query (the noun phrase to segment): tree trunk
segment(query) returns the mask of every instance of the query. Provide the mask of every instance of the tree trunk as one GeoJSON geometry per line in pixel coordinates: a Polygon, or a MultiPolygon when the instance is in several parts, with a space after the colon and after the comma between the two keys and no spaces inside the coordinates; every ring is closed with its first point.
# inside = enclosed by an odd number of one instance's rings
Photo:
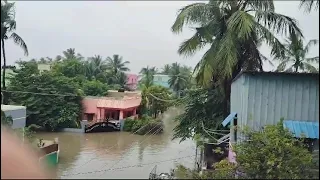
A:
{"type": "Polygon", "coordinates": [[[295,68],[295,73],[299,72],[298,71],[298,65],[296,65],[295,68]]]}
{"type": "MultiPolygon", "coordinates": [[[[3,67],[2,78],[2,90],[6,90],[6,86],[5,82],[6,76],[5,78],[6,74],[6,59],[5,52],[4,39],[1,39],[1,43],[3,56],[3,62],[4,60],[3,64],[2,69],[3,67]]],[[[2,104],[6,104],[8,103],[7,100],[8,99],[7,96],[7,92],[4,91],[2,94],[1,101],[4,103],[2,104]]]]}

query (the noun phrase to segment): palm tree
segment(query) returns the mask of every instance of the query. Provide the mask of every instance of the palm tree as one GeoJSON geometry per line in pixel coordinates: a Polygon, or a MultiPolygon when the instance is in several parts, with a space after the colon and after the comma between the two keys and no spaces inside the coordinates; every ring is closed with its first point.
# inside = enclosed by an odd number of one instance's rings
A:
{"type": "Polygon", "coordinates": [[[63,51],[64,59],[67,60],[75,59],[78,60],[82,60],[83,58],[83,56],[79,53],[76,54],[75,50],[74,48],[70,48],[65,51],[63,51]]]}
{"type": "Polygon", "coordinates": [[[166,64],[163,68],[162,70],[162,74],[164,74],[168,75],[170,73],[171,69],[171,68],[170,64],[166,64]]]}
{"type": "Polygon", "coordinates": [[[177,94],[179,98],[180,96],[181,89],[182,90],[186,89],[187,86],[189,81],[188,80],[190,77],[188,73],[187,75],[186,67],[182,67],[177,63],[173,63],[171,67],[171,71],[169,75],[170,77],[170,79],[168,81],[169,85],[177,94]]]}
{"type": "Polygon", "coordinates": [[[87,59],[89,60],[85,62],[86,72],[86,76],[90,79],[95,78],[105,72],[106,68],[106,61],[103,60],[102,56],[98,55],[93,56],[95,57],[91,57],[87,59]]]}
{"type": "MultiPolygon", "coordinates": [[[[6,1],[1,1],[1,43],[3,58],[3,64],[2,87],[5,91],[6,87],[5,81],[6,65],[5,44],[5,40],[11,39],[15,42],[14,43],[21,47],[23,50],[25,55],[28,55],[28,49],[26,44],[22,38],[16,33],[14,31],[16,30],[15,11],[14,7],[14,3],[9,3],[6,1]]],[[[7,101],[7,100],[6,96],[5,95],[3,101],[6,105],[7,101]]]]}
{"type": "Polygon", "coordinates": [[[310,12],[313,10],[311,9],[318,10],[319,8],[319,0],[301,0],[300,7],[300,8],[304,8],[306,12],[310,12]]]}
{"type": "Polygon", "coordinates": [[[301,38],[294,36],[290,36],[286,41],[286,43],[284,44],[286,48],[285,53],[285,57],[283,58],[279,58],[281,62],[280,63],[277,68],[277,71],[298,72],[299,70],[303,71],[312,72],[318,72],[317,68],[312,65],[311,63],[318,63],[318,67],[319,65],[319,56],[308,58],[306,57],[311,47],[317,44],[318,44],[318,40],[313,39],[308,42],[307,45],[304,46],[302,38],[301,38]],[[288,64],[292,63],[291,64],[289,68],[286,68],[288,64]]]}
{"type": "Polygon", "coordinates": [[[156,67],[151,67],[147,66],[147,67],[141,69],[141,71],[139,72],[142,76],[142,80],[141,78],[140,83],[145,84],[143,85],[147,87],[145,88],[147,88],[153,85],[153,82],[154,76],[157,72],[157,71],[156,67]]]}
{"type": "Polygon", "coordinates": [[[115,76],[115,81],[116,83],[114,84],[117,84],[121,86],[121,88],[126,88],[127,80],[127,75],[123,72],[119,71],[115,76]]]}
{"type": "Polygon", "coordinates": [[[274,4],[272,0],[259,1],[245,0],[232,1],[226,0],[211,0],[207,3],[196,3],[183,7],[180,11],[172,27],[172,32],[177,33],[182,32],[183,28],[188,25],[198,25],[192,28],[196,31],[191,38],[184,41],[180,46],[178,52],[180,55],[191,56],[208,45],[209,48],[195,67],[197,82],[201,85],[223,87],[226,98],[224,103],[225,111],[224,115],[228,115],[228,104],[230,96],[231,80],[243,70],[255,70],[262,71],[263,59],[257,45],[261,42],[265,42],[272,48],[271,55],[284,56],[281,53],[285,48],[274,34],[296,34],[302,36],[301,31],[297,25],[295,20],[287,16],[275,12],[274,4]]]}
{"type": "Polygon", "coordinates": [[[122,57],[118,55],[114,54],[116,55],[113,55],[113,58],[109,57],[107,57],[107,67],[114,75],[118,73],[118,71],[123,71],[121,72],[129,71],[129,68],[125,66],[131,62],[127,61],[124,61],[123,63],[122,57]]]}

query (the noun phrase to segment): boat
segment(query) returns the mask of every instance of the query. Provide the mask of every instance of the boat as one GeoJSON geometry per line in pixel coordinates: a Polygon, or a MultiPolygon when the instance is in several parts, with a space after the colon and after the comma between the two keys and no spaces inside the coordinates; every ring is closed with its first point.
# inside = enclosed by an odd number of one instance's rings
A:
{"type": "Polygon", "coordinates": [[[53,139],[55,140],[47,140],[39,139],[38,143],[37,145],[40,151],[40,153],[39,162],[42,163],[46,164],[49,166],[55,166],[59,161],[59,154],[60,150],[59,149],[58,138],[53,139]]]}

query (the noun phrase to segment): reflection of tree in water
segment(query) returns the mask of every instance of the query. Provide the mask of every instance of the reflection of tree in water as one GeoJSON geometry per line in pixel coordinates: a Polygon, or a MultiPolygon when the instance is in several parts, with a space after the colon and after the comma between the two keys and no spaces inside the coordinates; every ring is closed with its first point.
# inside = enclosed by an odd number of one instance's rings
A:
{"type": "Polygon", "coordinates": [[[142,137],[143,138],[139,138],[138,152],[138,156],[139,162],[142,162],[143,160],[144,150],[148,147],[150,147],[152,149],[157,149],[155,150],[160,151],[163,149],[167,148],[167,147],[172,139],[173,129],[175,125],[174,124],[174,119],[178,114],[179,110],[178,112],[177,109],[171,108],[163,114],[163,121],[165,126],[164,128],[164,132],[163,134],[155,135],[151,138],[147,135],[142,137]],[[148,138],[148,140],[145,139],[148,138]]]}

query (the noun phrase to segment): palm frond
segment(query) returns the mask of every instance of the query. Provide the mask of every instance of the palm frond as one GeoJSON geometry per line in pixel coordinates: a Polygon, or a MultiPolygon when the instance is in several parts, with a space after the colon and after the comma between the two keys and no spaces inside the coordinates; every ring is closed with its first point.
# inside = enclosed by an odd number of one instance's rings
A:
{"type": "Polygon", "coordinates": [[[287,16],[271,11],[256,11],[255,14],[256,19],[257,17],[257,21],[270,30],[282,35],[292,34],[296,34],[298,36],[303,37],[302,31],[301,30],[298,26],[297,24],[298,24],[296,20],[287,16]]]}
{"type": "Polygon", "coordinates": [[[319,42],[319,40],[315,39],[311,39],[313,40],[310,40],[304,48],[303,52],[306,54],[308,53],[311,47],[317,45],[319,42]]]}
{"type": "Polygon", "coordinates": [[[14,43],[20,46],[23,50],[25,55],[28,55],[29,54],[27,45],[26,44],[22,38],[17,34],[16,33],[12,33],[10,37],[11,38],[13,39],[14,43]]]}
{"type": "Polygon", "coordinates": [[[319,56],[315,56],[317,57],[308,58],[304,59],[307,61],[305,62],[314,63],[319,63],[319,56]]]}
{"type": "Polygon", "coordinates": [[[306,70],[311,73],[315,73],[318,72],[318,69],[309,63],[305,62],[304,61],[303,65],[306,70]]]}
{"type": "Polygon", "coordinates": [[[305,12],[309,12],[313,9],[311,8],[314,8],[314,10],[318,10],[319,8],[319,0],[301,0],[299,7],[302,8],[306,9],[305,10],[305,12]]]}
{"type": "Polygon", "coordinates": [[[286,67],[288,62],[290,61],[286,60],[281,62],[280,63],[277,67],[276,72],[283,72],[284,71],[286,67]]]}
{"type": "Polygon", "coordinates": [[[228,20],[227,22],[228,30],[232,32],[237,32],[237,37],[241,40],[247,40],[250,36],[251,35],[253,30],[254,30],[255,24],[254,17],[248,13],[239,10],[232,14],[232,15],[228,20]]]}
{"type": "Polygon", "coordinates": [[[209,19],[205,18],[208,17],[210,13],[209,7],[208,7],[207,3],[195,3],[184,7],[181,9],[180,10],[178,15],[171,29],[174,33],[180,33],[185,25],[190,24],[195,24],[207,21],[209,19]]]}

